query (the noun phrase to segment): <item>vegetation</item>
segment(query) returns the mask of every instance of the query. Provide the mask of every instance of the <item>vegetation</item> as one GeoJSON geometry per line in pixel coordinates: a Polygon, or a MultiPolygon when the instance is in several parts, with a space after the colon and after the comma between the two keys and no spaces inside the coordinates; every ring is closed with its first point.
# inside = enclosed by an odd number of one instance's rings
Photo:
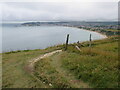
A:
{"type": "Polygon", "coordinates": [[[99,88],[97,87],[104,88],[113,88],[118,87],[118,77],[119,79],[118,70],[118,43],[117,41],[118,39],[111,38],[109,39],[94,41],[93,43],[93,47],[91,48],[85,47],[81,49],[83,51],[79,52],[74,48],[71,46],[69,46],[69,48],[67,52],[65,52],[61,55],[62,65],[65,68],[75,75],[77,79],[82,80],[85,82],[88,82],[92,87],[99,88]]]}
{"type": "Polygon", "coordinates": [[[31,50],[19,51],[7,52],[2,54],[3,60],[3,88],[9,87],[10,88],[89,88],[93,87],[100,88],[115,88],[119,87],[118,84],[118,77],[119,71],[118,73],[119,68],[118,63],[118,36],[113,36],[115,37],[110,37],[106,39],[102,40],[100,40],[92,41],[92,48],[88,47],[89,43],[90,42],[83,42],[83,47],[81,48],[81,52],[76,49],[75,47],[76,43],[74,44],[70,44],[67,51],[63,51],[59,53],[57,53],[49,57],[42,59],[35,64],[35,69],[33,73],[29,73],[26,68],[26,66],[30,60],[46,53],[63,48],[64,46],[65,45],[60,45],[52,47],[47,48],[43,50],[31,50]]]}
{"type": "Polygon", "coordinates": [[[88,27],[90,28],[84,27],[85,28],[81,27],[77,27],[79,28],[86,29],[86,30],[95,31],[103,34],[108,36],[119,35],[120,33],[120,31],[116,29],[97,29],[95,28],[96,29],[92,28],[88,27]]]}
{"type": "Polygon", "coordinates": [[[36,87],[36,86],[40,88],[43,87],[43,88],[46,87],[48,87],[41,82],[38,82],[38,80],[26,71],[26,65],[28,62],[30,60],[48,52],[54,51],[54,50],[58,49],[58,47],[54,47],[54,48],[51,47],[43,50],[33,50],[17,51],[7,52],[2,54],[2,87],[4,88],[8,87],[6,88],[29,88],[36,87]]]}
{"type": "Polygon", "coordinates": [[[62,74],[58,72],[60,71],[55,70],[57,69],[52,66],[50,61],[52,60],[46,58],[46,59],[41,60],[38,64],[37,62],[35,67],[36,69],[36,70],[34,74],[36,77],[44,83],[52,87],[59,88],[70,88],[71,87],[68,81],[66,81],[66,80],[62,75],[62,74]]]}

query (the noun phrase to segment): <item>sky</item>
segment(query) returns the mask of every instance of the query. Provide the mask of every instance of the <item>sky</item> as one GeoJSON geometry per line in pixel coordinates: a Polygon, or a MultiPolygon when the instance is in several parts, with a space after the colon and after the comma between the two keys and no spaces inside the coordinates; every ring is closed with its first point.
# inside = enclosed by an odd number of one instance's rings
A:
{"type": "Polygon", "coordinates": [[[0,3],[1,9],[0,16],[2,16],[2,20],[5,21],[113,21],[118,19],[118,2],[89,2],[85,0],[87,2],[73,2],[75,1],[67,2],[59,2],[55,1],[51,2],[43,1],[45,2],[2,2],[0,3]]]}

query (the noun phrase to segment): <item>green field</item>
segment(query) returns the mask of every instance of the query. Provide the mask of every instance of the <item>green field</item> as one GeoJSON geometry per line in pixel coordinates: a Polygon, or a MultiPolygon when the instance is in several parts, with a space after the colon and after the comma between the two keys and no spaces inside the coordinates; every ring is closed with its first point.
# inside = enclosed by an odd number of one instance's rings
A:
{"type": "Polygon", "coordinates": [[[118,86],[118,73],[119,75],[118,69],[119,71],[118,64],[118,38],[117,36],[115,37],[110,37],[106,39],[102,40],[100,40],[92,41],[92,47],[87,47],[89,46],[89,42],[84,42],[82,43],[84,47],[81,48],[81,51],[78,51],[75,47],[76,44],[70,44],[67,51],[64,51],[64,45],[60,45],[52,47],[47,48],[42,50],[32,50],[16,51],[4,53],[2,55],[3,74],[2,79],[3,79],[3,83],[2,87],[5,88],[117,88],[118,86]],[[28,63],[28,61],[33,59],[39,56],[52,51],[58,50],[59,49],[63,49],[63,51],[59,53],[57,53],[49,57],[42,59],[39,61],[35,63],[35,68],[34,72],[30,73],[27,69],[26,71],[26,66],[28,63]]]}

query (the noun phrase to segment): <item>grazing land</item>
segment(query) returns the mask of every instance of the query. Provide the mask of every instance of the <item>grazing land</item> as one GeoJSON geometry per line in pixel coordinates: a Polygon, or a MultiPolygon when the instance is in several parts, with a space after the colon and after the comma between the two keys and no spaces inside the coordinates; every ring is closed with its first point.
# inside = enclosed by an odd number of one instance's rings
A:
{"type": "Polygon", "coordinates": [[[69,44],[68,47],[67,51],[64,51],[64,46],[66,45],[60,45],[51,47],[41,50],[31,50],[17,51],[7,52],[2,54],[3,73],[2,78],[3,76],[3,83],[2,87],[5,88],[95,88],[93,87],[100,88],[118,88],[119,68],[118,63],[118,43],[119,37],[117,36],[112,36],[105,39],[101,40],[92,41],[92,47],[87,47],[89,46],[89,42],[83,42],[82,44],[81,51],[77,50],[75,47],[76,43],[72,44],[69,44]],[[31,72],[27,67],[30,61],[47,53],[48,53],[52,52],[58,50],[62,50],[62,52],[58,52],[48,57],[45,57],[37,61],[34,66],[34,70],[31,72]]]}

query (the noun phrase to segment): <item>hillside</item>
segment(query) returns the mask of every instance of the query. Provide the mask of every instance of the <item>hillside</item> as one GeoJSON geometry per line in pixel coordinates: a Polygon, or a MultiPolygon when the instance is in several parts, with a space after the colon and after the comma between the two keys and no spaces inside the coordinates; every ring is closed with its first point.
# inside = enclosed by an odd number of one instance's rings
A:
{"type": "Polygon", "coordinates": [[[97,40],[92,42],[92,47],[90,48],[88,47],[89,43],[90,42],[84,42],[82,43],[83,47],[82,46],[81,51],[78,51],[75,47],[76,44],[70,44],[67,51],[64,51],[64,45],[60,45],[52,47],[47,48],[42,50],[31,50],[17,51],[7,52],[2,54],[3,60],[2,58],[3,64],[3,74],[2,79],[3,77],[3,83],[2,87],[5,88],[71,88],[91,88],[95,87],[110,88],[117,88],[118,86],[118,38],[119,37],[115,36],[114,37],[110,37],[106,39],[102,40],[97,40]],[[41,56],[47,53],[55,51],[56,50],[62,50],[62,52],[59,52],[52,55],[48,57],[43,58],[37,61],[34,66],[34,70],[32,72],[26,67],[29,63],[29,61],[41,56]]]}

